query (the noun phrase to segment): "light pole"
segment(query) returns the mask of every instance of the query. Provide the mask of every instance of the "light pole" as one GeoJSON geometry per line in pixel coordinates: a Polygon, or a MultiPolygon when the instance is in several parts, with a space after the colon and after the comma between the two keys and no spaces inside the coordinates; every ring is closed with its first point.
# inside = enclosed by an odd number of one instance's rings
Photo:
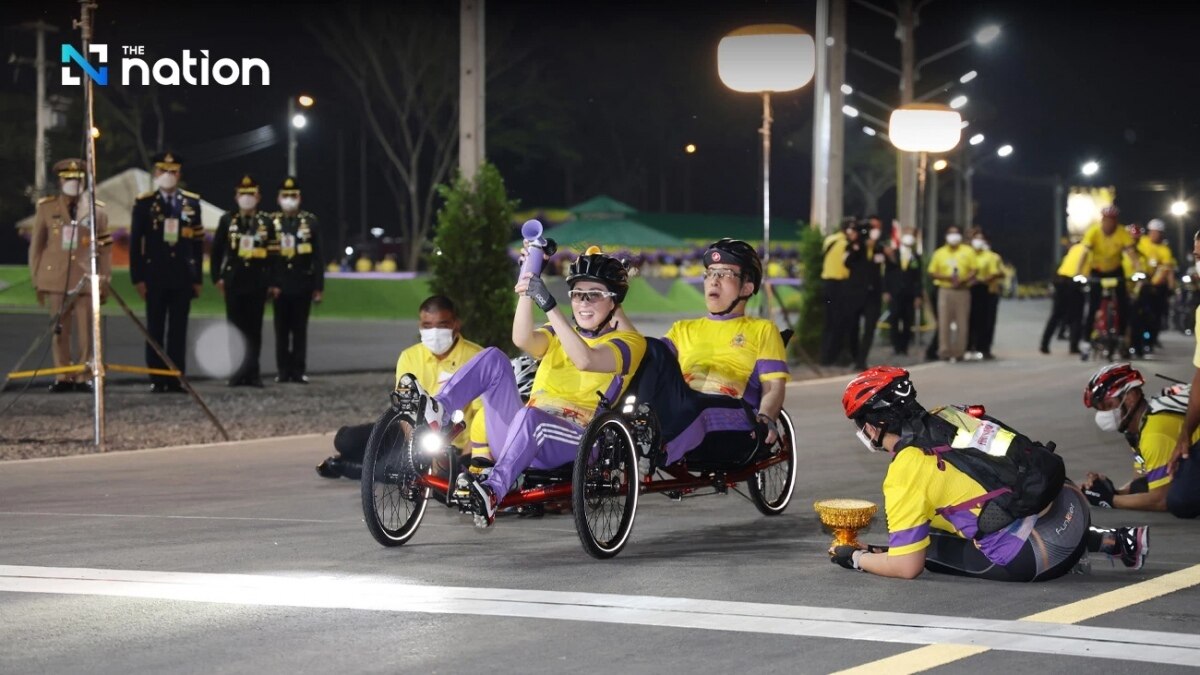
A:
{"type": "Polygon", "coordinates": [[[794,91],[804,86],[812,79],[815,72],[815,47],[813,38],[794,26],[783,24],[759,24],[738,29],[723,37],[718,46],[718,75],[726,86],[735,91],[762,94],[762,126],[760,130],[762,138],[763,250],[763,298],[762,309],[764,316],[770,317],[770,296],[767,273],[770,256],[770,193],[771,93],[794,91]]]}
{"type": "MultiPolygon", "coordinates": [[[[901,43],[901,65],[900,69],[857,48],[849,52],[900,77],[900,98],[902,106],[922,100],[914,97],[915,82],[920,79],[920,70],[936,61],[973,45],[985,46],[991,44],[1000,36],[1001,30],[998,25],[989,25],[980,29],[972,36],[920,60],[916,60],[914,33],[920,9],[929,1],[924,0],[914,8],[914,0],[898,0],[898,12],[893,12],[865,0],[855,0],[858,4],[893,19],[897,25],[896,36],[901,43]]],[[[917,157],[911,153],[900,153],[897,187],[898,215],[902,225],[914,225],[917,220],[917,187],[918,177],[917,157]]],[[[974,77],[969,74],[958,80],[962,83],[968,82],[974,77]]]]}
{"type": "Polygon", "coordinates": [[[286,124],[288,131],[288,144],[287,175],[295,177],[297,173],[296,151],[298,142],[297,137],[297,130],[304,128],[307,123],[307,119],[303,112],[296,109],[297,103],[303,108],[310,108],[315,102],[311,96],[305,95],[289,97],[287,104],[286,124]]]}
{"type": "MultiPolygon", "coordinates": [[[[888,133],[893,145],[901,151],[918,154],[919,159],[917,200],[923,196],[926,160],[928,152],[941,153],[951,150],[959,144],[961,133],[961,115],[944,104],[914,103],[900,107],[891,113],[888,133]]],[[[936,231],[931,227],[932,223],[925,223],[925,251],[932,252],[936,245],[936,231]]]]}

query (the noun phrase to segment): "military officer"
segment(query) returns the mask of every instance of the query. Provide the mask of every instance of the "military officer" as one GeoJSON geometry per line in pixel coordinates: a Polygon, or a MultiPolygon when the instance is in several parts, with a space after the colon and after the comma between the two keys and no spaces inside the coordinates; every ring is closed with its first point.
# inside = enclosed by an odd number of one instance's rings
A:
{"type": "Polygon", "coordinates": [[[274,301],[274,325],[276,338],[277,382],[307,383],[306,366],[306,350],[307,328],[311,304],[320,302],[323,294],[324,270],[318,222],[313,213],[301,209],[301,191],[295,177],[286,177],[278,193],[278,201],[281,211],[274,214],[274,221],[280,240],[279,295],[274,301]]]}
{"type": "MultiPolygon", "coordinates": [[[[178,188],[183,159],[168,152],[155,155],[153,177],[155,189],[137,196],[132,211],[130,247],[130,266],[131,280],[146,303],[148,332],[182,372],[186,367],[187,329],[191,301],[200,294],[202,287],[202,264],[204,236],[199,195],[178,188]]],[[[184,391],[178,381],[168,376],[151,375],[151,391],[157,393],[184,391]]],[[[149,368],[167,368],[165,364],[147,342],[146,363],[149,368]]]]}
{"type": "MultiPolygon", "coordinates": [[[[29,263],[31,278],[39,303],[48,306],[51,316],[58,316],[68,295],[90,271],[90,243],[89,200],[83,198],[85,175],[83,161],[77,158],[59,160],[52,168],[58,177],[60,195],[43,197],[37,204],[29,254],[29,263]]],[[[90,334],[91,318],[90,284],[84,283],[76,300],[60,317],[52,339],[54,367],[72,366],[71,339],[74,334],[78,348],[79,362],[88,362],[92,357],[90,334]]],[[[96,232],[99,249],[98,271],[102,278],[102,290],[111,275],[111,235],[108,230],[108,217],[97,200],[96,232]]],[[[92,391],[92,386],[87,375],[59,374],[48,389],[54,393],[73,391],[92,391]]]]}
{"type": "Polygon", "coordinates": [[[245,341],[245,354],[242,362],[229,381],[229,386],[263,387],[259,366],[263,316],[268,295],[277,296],[276,268],[279,258],[279,242],[273,218],[258,210],[261,195],[259,185],[250,175],[242,178],[235,191],[236,211],[227,212],[220,218],[210,254],[210,269],[213,281],[225,299],[227,320],[240,332],[245,341]]]}

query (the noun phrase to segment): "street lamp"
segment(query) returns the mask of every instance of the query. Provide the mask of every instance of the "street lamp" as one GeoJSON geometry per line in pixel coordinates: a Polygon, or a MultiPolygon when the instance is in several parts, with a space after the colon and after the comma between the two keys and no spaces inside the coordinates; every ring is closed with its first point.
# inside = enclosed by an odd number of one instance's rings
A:
{"type": "Polygon", "coordinates": [[[315,102],[314,98],[308,95],[301,95],[289,98],[287,103],[286,124],[288,135],[287,149],[288,147],[287,170],[287,176],[296,176],[297,172],[296,163],[297,136],[296,131],[305,127],[307,123],[307,119],[303,112],[296,110],[297,103],[303,108],[308,108],[313,106],[315,102]]]}
{"type": "Polygon", "coordinates": [[[984,27],[977,32],[974,37],[975,42],[981,46],[985,46],[996,40],[999,37],[1001,30],[998,25],[993,24],[984,27]]]}
{"type": "Polygon", "coordinates": [[[1011,144],[1006,144],[997,149],[996,153],[999,157],[1003,158],[1007,157],[1013,153],[1013,148],[1011,144]]]}
{"type": "Polygon", "coordinates": [[[934,171],[940,172],[948,167],[948,163],[946,159],[940,158],[933,163],[933,167],[934,171]]]}
{"type": "Polygon", "coordinates": [[[969,138],[968,142],[971,146],[975,146],[980,144],[985,140],[985,136],[981,133],[977,133],[969,138]]]}
{"type": "Polygon", "coordinates": [[[769,289],[767,285],[767,273],[770,254],[770,152],[771,114],[770,93],[794,91],[804,86],[813,78],[815,71],[815,45],[812,37],[796,27],[784,24],[759,24],[740,28],[723,37],[718,46],[718,74],[723,83],[734,91],[762,94],[762,134],[763,224],[763,242],[764,294],[763,311],[766,316],[770,315],[769,289]]]}
{"type": "Polygon", "coordinates": [[[968,100],[967,96],[963,95],[960,95],[955,97],[951,100],[949,104],[951,108],[957,110],[962,108],[967,104],[968,100]]]}
{"type": "MultiPolygon", "coordinates": [[[[947,152],[959,144],[961,136],[961,114],[942,104],[914,103],[900,107],[891,113],[888,131],[892,144],[902,151],[918,153],[919,164],[917,174],[917,199],[918,203],[924,198],[927,156],[929,152],[938,153],[947,152]]],[[[925,251],[932,251],[936,244],[936,233],[932,227],[933,223],[931,218],[925,229],[925,251]]],[[[918,206],[916,212],[921,213],[918,206]]]]}
{"type": "Polygon", "coordinates": [[[1081,168],[1081,173],[1085,176],[1092,176],[1099,172],[1100,166],[1097,161],[1092,160],[1084,163],[1081,168]]]}
{"type": "Polygon", "coordinates": [[[1185,216],[1189,211],[1189,207],[1186,201],[1178,200],[1172,203],[1170,207],[1170,212],[1173,216],[1180,217],[1185,216]]]}

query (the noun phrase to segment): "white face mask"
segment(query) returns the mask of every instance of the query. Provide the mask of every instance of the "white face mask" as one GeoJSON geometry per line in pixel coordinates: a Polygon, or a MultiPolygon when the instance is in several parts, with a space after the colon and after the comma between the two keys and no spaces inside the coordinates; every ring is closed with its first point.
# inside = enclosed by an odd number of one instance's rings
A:
{"type": "Polygon", "coordinates": [[[282,210],[290,212],[296,211],[299,206],[299,197],[279,197],[279,204],[282,210]]]}
{"type": "Polygon", "coordinates": [[[879,239],[881,235],[881,229],[871,229],[868,236],[870,240],[875,241],[879,239]]]}
{"type": "Polygon", "coordinates": [[[986,247],[986,241],[980,238],[976,238],[971,241],[973,249],[983,251],[986,247]]]}
{"type": "Polygon", "coordinates": [[[82,185],[80,179],[70,179],[64,181],[61,186],[61,190],[63,194],[71,197],[78,196],[81,192],[82,185]]]}
{"type": "Polygon", "coordinates": [[[1096,411],[1095,416],[1095,423],[1100,430],[1106,432],[1118,432],[1122,416],[1120,407],[1111,410],[1107,411],[1096,411]]]}
{"type": "Polygon", "coordinates": [[[863,429],[858,429],[855,436],[860,440],[869,451],[874,453],[880,451],[880,448],[874,445],[863,429]]]}
{"type": "Polygon", "coordinates": [[[962,235],[958,233],[950,233],[946,235],[946,243],[952,246],[960,245],[962,241],[962,235]]]}
{"type": "Polygon", "coordinates": [[[915,242],[915,236],[908,234],[906,234],[901,236],[901,243],[903,246],[910,247],[914,246],[915,242]]]}
{"type": "Polygon", "coordinates": [[[178,176],[172,173],[164,173],[155,177],[154,181],[156,186],[164,190],[171,190],[175,188],[178,182],[178,176]]]}
{"type": "Polygon", "coordinates": [[[244,194],[237,196],[237,203],[240,209],[244,211],[248,211],[252,210],[257,206],[259,199],[257,195],[244,194]]]}
{"type": "Polygon", "coordinates": [[[453,330],[446,328],[433,328],[429,329],[420,329],[421,342],[432,352],[436,355],[441,355],[447,352],[452,346],[454,342],[454,337],[453,330]]]}

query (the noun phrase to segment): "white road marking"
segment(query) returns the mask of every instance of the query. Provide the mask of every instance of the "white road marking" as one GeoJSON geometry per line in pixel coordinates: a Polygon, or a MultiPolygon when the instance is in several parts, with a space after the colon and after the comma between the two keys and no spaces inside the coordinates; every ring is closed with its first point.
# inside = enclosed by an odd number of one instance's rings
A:
{"type": "Polygon", "coordinates": [[[681,598],[509,589],[431,586],[362,577],[243,575],[0,565],[0,592],[38,593],[101,596],[248,605],[513,617],[742,632],[911,644],[957,644],[1020,652],[1057,654],[1191,666],[1200,662],[1200,635],[1024,621],[1007,621],[865,610],[681,598]]]}

